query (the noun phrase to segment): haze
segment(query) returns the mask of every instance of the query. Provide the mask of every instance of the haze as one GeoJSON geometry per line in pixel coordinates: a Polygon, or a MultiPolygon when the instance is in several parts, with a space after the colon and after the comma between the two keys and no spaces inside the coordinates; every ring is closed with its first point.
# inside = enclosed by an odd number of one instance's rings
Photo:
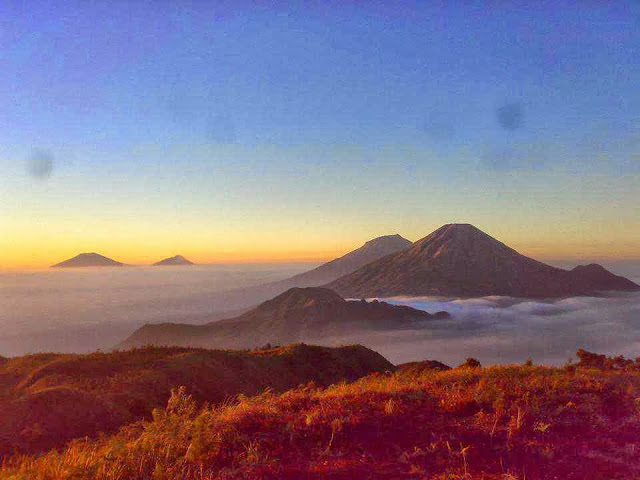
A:
{"type": "MultiPolygon", "coordinates": [[[[237,310],[227,311],[223,297],[216,297],[216,292],[278,280],[312,268],[310,264],[215,265],[176,268],[140,267],[18,273],[0,273],[0,355],[12,356],[41,351],[86,352],[98,349],[109,350],[143,324],[169,322],[198,324],[237,315],[237,310]]],[[[540,363],[563,363],[580,347],[613,354],[635,355],[640,345],[640,294],[619,294],[609,298],[574,298],[558,300],[529,300],[501,297],[463,300],[423,298],[402,298],[384,299],[393,303],[410,305],[430,312],[445,310],[453,315],[453,319],[428,321],[418,330],[397,330],[374,335],[359,335],[320,339],[319,344],[332,345],[359,343],[379,351],[394,363],[432,358],[452,364],[460,363],[468,356],[473,356],[488,364],[495,363],[523,362],[529,357],[540,363]]],[[[622,272],[620,265],[607,265],[617,273],[623,273],[640,282],[640,263],[627,264],[622,272]]],[[[252,302],[248,292],[245,304],[252,302]]]]}
{"type": "Polygon", "coordinates": [[[73,352],[86,352],[110,349],[142,324],[172,321],[179,322],[200,323],[223,317],[226,305],[209,300],[212,293],[228,289],[250,286],[280,279],[313,267],[309,264],[245,264],[241,265],[209,265],[184,268],[174,267],[156,267],[104,268],[0,273],[0,355],[11,356],[42,351],[73,352]]]}

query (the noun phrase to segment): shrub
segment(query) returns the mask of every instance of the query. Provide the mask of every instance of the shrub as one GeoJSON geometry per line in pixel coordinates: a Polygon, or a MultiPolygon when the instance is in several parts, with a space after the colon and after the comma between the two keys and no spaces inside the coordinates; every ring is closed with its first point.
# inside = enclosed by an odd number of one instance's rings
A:
{"type": "Polygon", "coordinates": [[[458,368],[479,368],[482,366],[481,365],[480,361],[472,357],[468,357],[465,361],[465,362],[461,364],[458,368]]]}

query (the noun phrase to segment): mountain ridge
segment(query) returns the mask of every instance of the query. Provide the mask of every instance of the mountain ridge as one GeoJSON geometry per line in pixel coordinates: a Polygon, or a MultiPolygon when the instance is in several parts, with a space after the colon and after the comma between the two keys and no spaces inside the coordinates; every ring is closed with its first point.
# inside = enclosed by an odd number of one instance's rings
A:
{"type": "Polygon", "coordinates": [[[566,270],[551,266],[525,256],[470,224],[446,224],[404,250],[377,260],[324,286],[346,297],[389,297],[398,295],[471,297],[491,295],[503,295],[529,298],[592,295],[604,290],[640,290],[639,286],[627,279],[615,275],[598,265],[566,270]]]}
{"type": "Polygon", "coordinates": [[[318,287],[289,288],[289,290],[239,316],[202,325],[176,324],[171,323],[157,324],[145,324],[117,346],[117,348],[128,348],[146,345],[175,345],[212,348],[251,348],[267,344],[283,344],[303,341],[308,343],[323,342],[357,333],[409,327],[423,320],[449,318],[448,312],[437,312],[433,314],[405,306],[390,305],[385,302],[348,301],[331,290],[318,287]]]}
{"type": "Polygon", "coordinates": [[[298,287],[313,287],[328,283],[370,262],[401,250],[411,245],[410,241],[396,234],[382,236],[369,240],[357,248],[339,257],[325,263],[311,270],[280,280],[254,286],[239,288],[210,294],[209,301],[218,305],[222,310],[236,310],[255,306],[280,294],[291,288],[298,287]]]}

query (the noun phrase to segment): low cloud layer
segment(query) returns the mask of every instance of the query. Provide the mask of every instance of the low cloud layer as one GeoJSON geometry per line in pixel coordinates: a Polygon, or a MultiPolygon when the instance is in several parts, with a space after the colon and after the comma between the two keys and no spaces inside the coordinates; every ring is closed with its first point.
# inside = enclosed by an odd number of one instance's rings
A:
{"type": "MultiPolygon", "coordinates": [[[[144,323],[173,322],[197,324],[237,315],[236,311],[229,311],[225,298],[215,293],[231,288],[254,285],[286,277],[310,268],[306,266],[251,266],[199,266],[183,269],[148,267],[19,273],[0,273],[0,355],[11,356],[40,351],[84,352],[111,348],[144,323]]],[[[357,333],[339,338],[309,339],[314,343],[329,345],[359,343],[376,350],[395,363],[434,358],[450,365],[458,365],[467,357],[477,357],[483,364],[520,363],[531,357],[535,363],[562,364],[580,348],[608,354],[620,354],[634,358],[640,355],[640,294],[621,294],[605,298],[579,297],[556,300],[530,300],[506,297],[488,297],[460,300],[396,297],[385,301],[411,306],[431,312],[445,310],[453,314],[451,319],[424,321],[414,328],[370,334],[357,333]]]]}
{"type": "Polygon", "coordinates": [[[640,294],[621,294],[607,298],[577,297],[558,300],[536,301],[504,297],[490,297],[449,301],[430,298],[401,298],[385,299],[390,303],[406,305],[432,312],[445,309],[453,315],[452,319],[424,322],[419,328],[360,338],[361,342],[376,349],[396,363],[428,358],[442,361],[455,366],[469,356],[477,357],[483,364],[506,363],[521,363],[530,357],[537,363],[552,364],[563,364],[580,348],[610,354],[621,354],[630,357],[640,356],[640,294]]]}
{"type": "Polygon", "coordinates": [[[37,271],[33,272],[0,272],[0,355],[13,356],[42,351],[75,352],[89,352],[98,349],[108,349],[121,341],[145,323],[175,322],[180,323],[204,323],[227,316],[234,316],[222,301],[214,298],[214,293],[235,288],[246,287],[284,278],[308,270],[309,265],[199,265],[186,268],[162,267],[144,267],[37,271]]]}

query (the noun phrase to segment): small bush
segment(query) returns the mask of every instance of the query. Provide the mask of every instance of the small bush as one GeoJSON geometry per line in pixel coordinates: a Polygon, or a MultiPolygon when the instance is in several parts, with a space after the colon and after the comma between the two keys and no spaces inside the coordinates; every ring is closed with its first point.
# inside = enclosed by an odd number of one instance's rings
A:
{"type": "Polygon", "coordinates": [[[472,357],[468,357],[465,361],[465,362],[461,364],[458,368],[479,368],[482,366],[481,365],[480,361],[472,357]]]}

